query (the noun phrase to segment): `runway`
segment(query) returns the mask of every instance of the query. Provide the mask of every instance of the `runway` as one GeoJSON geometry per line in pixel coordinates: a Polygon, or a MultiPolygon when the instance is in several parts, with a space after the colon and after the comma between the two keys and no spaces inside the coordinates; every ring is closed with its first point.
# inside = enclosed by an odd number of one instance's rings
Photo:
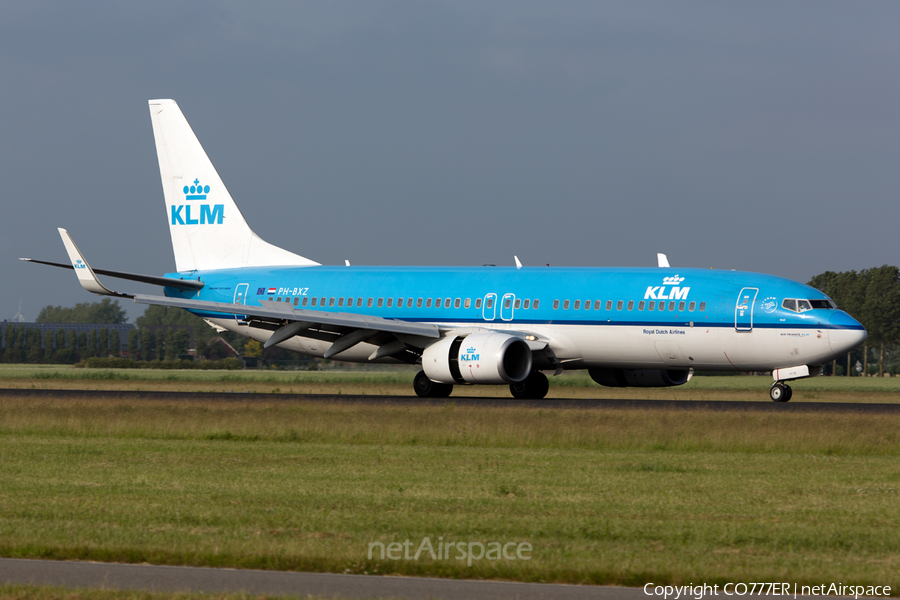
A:
{"type": "Polygon", "coordinates": [[[214,402],[312,402],[330,404],[360,404],[394,406],[444,406],[450,404],[463,407],[483,407],[602,410],[609,409],[673,410],[735,412],[764,412],[787,413],[832,412],[862,414],[900,414],[900,404],[874,403],[804,402],[777,403],[766,400],[742,401],[601,399],[559,399],[521,400],[509,398],[480,398],[476,397],[420,398],[413,396],[385,396],[220,392],[124,391],[104,390],[0,389],[0,398],[48,398],[71,400],[99,399],[116,400],[199,401],[214,402]]]}
{"type": "MultiPolygon", "coordinates": [[[[410,577],[359,575],[230,569],[220,568],[145,565],[20,559],[0,559],[0,582],[33,585],[50,585],[71,588],[93,588],[166,592],[188,591],[211,593],[240,592],[301,597],[316,596],[344,599],[367,599],[388,598],[410,600],[653,600],[663,597],[644,594],[643,588],[463,580],[410,577]]],[[[716,593],[706,593],[711,597],[727,597],[720,588],[716,593]]],[[[791,598],[809,600],[815,597],[798,595],[791,598]]],[[[760,594],[746,594],[741,597],[760,597],[760,594]]]]}
{"type": "Polygon", "coordinates": [[[585,586],[384,576],[374,576],[190,567],[18,559],[0,559],[0,582],[9,583],[62,586],[72,588],[97,588],[169,592],[190,591],[211,593],[238,592],[306,597],[310,595],[331,598],[362,599],[384,598],[460,600],[541,600],[548,599],[571,600],[595,599],[608,600],[635,600],[646,595],[639,589],[602,586],[585,586]]]}

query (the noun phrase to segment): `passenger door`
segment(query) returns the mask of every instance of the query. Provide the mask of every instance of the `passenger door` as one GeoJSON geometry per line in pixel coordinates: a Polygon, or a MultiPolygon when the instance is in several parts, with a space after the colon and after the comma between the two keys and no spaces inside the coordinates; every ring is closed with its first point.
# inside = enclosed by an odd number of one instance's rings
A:
{"type": "Polygon", "coordinates": [[[758,293],[758,288],[743,288],[740,293],[737,300],[735,310],[735,327],[736,331],[749,332],[753,330],[753,313],[755,301],[758,293]]]}

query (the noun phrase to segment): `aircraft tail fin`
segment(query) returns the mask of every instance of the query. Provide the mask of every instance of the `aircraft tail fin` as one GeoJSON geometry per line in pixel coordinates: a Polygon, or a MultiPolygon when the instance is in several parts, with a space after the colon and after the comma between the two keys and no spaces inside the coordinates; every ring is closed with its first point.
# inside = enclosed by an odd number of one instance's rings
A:
{"type": "Polygon", "coordinates": [[[149,100],[151,117],[177,270],[182,271],[234,268],[257,266],[310,266],[320,264],[263,241],[252,231],[223,183],[175,101],[169,99],[149,100]]]}

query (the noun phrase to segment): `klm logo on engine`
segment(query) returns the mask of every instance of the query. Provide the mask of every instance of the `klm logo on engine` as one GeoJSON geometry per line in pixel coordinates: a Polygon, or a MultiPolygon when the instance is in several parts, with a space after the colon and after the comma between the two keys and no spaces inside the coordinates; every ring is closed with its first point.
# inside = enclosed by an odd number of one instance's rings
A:
{"type": "Polygon", "coordinates": [[[465,362],[472,362],[479,361],[480,357],[480,354],[476,353],[477,351],[475,347],[471,347],[467,349],[465,353],[460,355],[459,360],[465,362]]]}
{"type": "Polygon", "coordinates": [[[644,300],[682,300],[687,299],[690,287],[679,287],[685,278],[677,275],[664,278],[662,286],[648,286],[644,296],[644,300]]]}
{"type": "MultiPolygon", "coordinates": [[[[183,204],[171,206],[171,225],[203,225],[222,224],[224,219],[224,204],[192,203],[183,204]]],[[[200,185],[199,179],[195,179],[194,184],[190,186],[184,186],[183,190],[186,202],[206,201],[210,190],[210,185],[200,185]]]]}

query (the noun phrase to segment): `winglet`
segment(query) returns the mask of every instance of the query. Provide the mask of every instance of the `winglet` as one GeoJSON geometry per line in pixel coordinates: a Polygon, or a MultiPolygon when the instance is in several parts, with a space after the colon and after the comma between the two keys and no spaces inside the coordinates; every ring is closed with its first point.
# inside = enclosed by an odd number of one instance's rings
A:
{"type": "Polygon", "coordinates": [[[516,267],[517,269],[521,269],[523,265],[522,264],[518,258],[517,256],[514,256],[516,267]]]}
{"type": "Polygon", "coordinates": [[[666,255],[662,253],[658,253],[657,255],[658,259],[658,266],[662,268],[666,268],[670,267],[668,260],[666,255]]]}
{"type": "Polygon", "coordinates": [[[58,228],[61,237],[80,283],[87,291],[97,294],[111,296],[133,298],[133,296],[116,292],[106,287],[102,284],[86,261],[69,234],[64,228],[58,228]]]}

